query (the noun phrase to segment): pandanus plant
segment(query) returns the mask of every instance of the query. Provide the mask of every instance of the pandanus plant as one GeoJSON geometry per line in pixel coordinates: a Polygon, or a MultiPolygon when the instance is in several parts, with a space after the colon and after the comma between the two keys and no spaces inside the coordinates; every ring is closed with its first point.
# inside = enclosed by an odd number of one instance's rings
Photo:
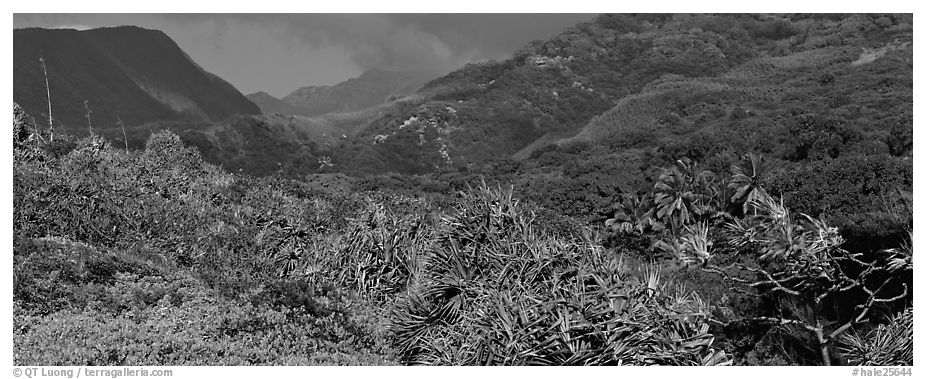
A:
{"type": "Polygon", "coordinates": [[[290,222],[284,219],[274,220],[260,219],[257,224],[262,228],[256,237],[256,245],[265,250],[266,259],[271,261],[278,276],[285,277],[296,272],[301,264],[305,264],[304,259],[307,248],[314,235],[309,229],[301,225],[290,222]]]}
{"type": "Polygon", "coordinates": [[[509,192],[482,187],[465,194],[460,207],[443,219],[437,230],[434,244],[415,286],[400,297],[390,327],[401,362],[413,364],[463,365],[722,365],[732,363],[723,352],[713,348],[707,320],[709,309],[694,293],[681,289],[661,279],[655,267],[638,276],[614,262],[619,258],[589,240],[563,239],[548,235],[533,226],[535,221],[528,209],[513,201],[509,192]]]}
{"type": "Polygon", "coordinates": [[[358,218],[353,219],[342,248],[337,251],[334,261],[335,266],[330,268],[336,273],[338,281],[345,286],[358,289],[363,294],[375,296],[387,295],[402,290],[406,285],[410,277],[417,269],[418,253],[427,250],[430,230],[419,217],[401,217],[390,213],[381,205],[369,200],[366,210],[358,218]]]}
{"type": "Polygon", "coordinates": [[[913,309],[910,307],[892,317],[888,323],[877,327],[865,335],[853,333],[845,335],[842,340],[841,352],[843,357],[849,365],[906,366],[913,366],[913,309]]]}
{"type": "Polygon", "coordinates": [[[663,251],[686,266],[691,265],[702,265],[708,262],[712,257],[711,249],[714,243],[709,236],[709,228],[707,222],[700,222],[696,224],[685,226],[678,237],[670,237],[666,240],[657,241],[654,245],[655,248],[663,251]]]}

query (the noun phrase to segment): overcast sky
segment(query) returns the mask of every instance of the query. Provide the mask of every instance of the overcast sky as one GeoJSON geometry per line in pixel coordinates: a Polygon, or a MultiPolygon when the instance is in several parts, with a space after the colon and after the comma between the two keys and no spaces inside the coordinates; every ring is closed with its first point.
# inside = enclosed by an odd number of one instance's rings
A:
{"type": "Polygon", "coordinates": [[[299,87],[309,85],[332,84],[354,77],[371,68],[406,70],[425,69],[448,72],[466,63],[509,58],[512,52],[533,40],[546,39],[579,22],[590,20],[593,15],[581,14],[14,14],[14,27],[67,27],[81,29],[105,26],[132,25],[164,31],[201,66],[229,81],[245,94],[262,90],[280,98],[299,87]]]}

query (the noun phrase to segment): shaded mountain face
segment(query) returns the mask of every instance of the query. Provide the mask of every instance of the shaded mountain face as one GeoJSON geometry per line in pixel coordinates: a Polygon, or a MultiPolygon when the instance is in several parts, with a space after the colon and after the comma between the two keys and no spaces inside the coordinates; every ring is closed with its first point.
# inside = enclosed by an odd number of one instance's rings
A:
{"type": "Polygon", "coordinates": [[[78,135],[87,131],[86,103],[94,129],[116,128],[117,117],[127,125],[134,125],[161,120],[182,120],[217,121],[238,114],[260,114],[259,108],[246,98],[229,83],[199,67],[163,32],[135,27],[123,26],[82,31],[63,29],[49,29],[31,28],[14,30],[14,100],[37,118],[47,119],[48,108],[45,79],[40,58],[44,60],[51,94],[52,113],[56,127],[78,135]]]}
{"type": "MultiPolygon", "coordinates": [[[[428,71],[393,71],[374,69],[364,73],[359,77],[350,79],[333,86],[311,86],[303,87],[280,99],[285,103],[295,108],[294,114],[313,116],[327,113],[348,112],[356,111],[383,104],[397,97],[413,93],[439,74],[428,71]]],[[[269,108],[262,110],[266,113],[273,113],[273,109],[279,109],[274,105],[268,104],[269,108]]]]}

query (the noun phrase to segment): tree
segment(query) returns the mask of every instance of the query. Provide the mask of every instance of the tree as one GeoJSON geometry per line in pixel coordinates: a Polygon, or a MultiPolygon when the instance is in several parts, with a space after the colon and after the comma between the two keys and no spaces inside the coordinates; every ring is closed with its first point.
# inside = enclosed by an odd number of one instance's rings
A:
{"type": "Polygon", "coordinates": [[[618,232],[628,232],[635,231],[643,233],[649,230],[661,231],[664,230],[664,225],[655,218],[655,214],[652,198],[646,195],[639,196],[629,193],[625,193],[621,195],[621,201],[614,205],[614,211],[613,218],[607,219],[604,226],[609,227],[618,232]]]}
{"type": "Polygon", "coordinates": [[[752,153],[750,153],[743,157],[744,165],[734,165],[731,169],[732,177],[728,186],[735,191],[730,201],[735,204],[741,204],[744,210],[747,204],[761,194],[757,192],[761,190],[761,186],[764,176],[767,172],[767,162],[763,156],[752,153]]]}
{"type": "Polygon", "coordinates": [[[681,226],[692,223],[696,218],[707,215],[710,210],[709,203],[713,194],[713,188],[711,188],[715,178],[714,173],[706,170],[699,170],[686,160],[679,160],[676,165],[671,168],[663,170],[654,187],[656,217],[672,227],[674,232],[679,230],[681,226]]]}
{"type": "Polygon", "coordinates": [[[907,249],[881,250],[873,260],[860,253],[851,253],[841,247],[844,241],[837,228],[828,226],[824,221],[803,214],[794,218],[782,202],[761,191],[746,204],[750,215],[743,219],[737,219],[725,225],[725,242],[735,249],[738,255],[754,255],[748,260],[739,260],[725,267],[709,264],[703,269],[723,276],[728,280],[745,286],[755,294],[776,299],[782,304],[803,304],[809,306],[815,314],[822,314],[828,308],[837,309],[842,302],[851,301],[849,313],[837,311],[836,320],[826,320],[821,317],[808,317],[800,312],[777,310],[777,314],[751,318],[739,321],[798,328],[811,333],[817,343],[823,364],[832,365],[831,350],[847,331],[869,321],[869,317],[876,306],[887,305],[904,300],[908,293],[907,283],[897,283],[901,274],[912,272],[912,256],[907,249]]]}

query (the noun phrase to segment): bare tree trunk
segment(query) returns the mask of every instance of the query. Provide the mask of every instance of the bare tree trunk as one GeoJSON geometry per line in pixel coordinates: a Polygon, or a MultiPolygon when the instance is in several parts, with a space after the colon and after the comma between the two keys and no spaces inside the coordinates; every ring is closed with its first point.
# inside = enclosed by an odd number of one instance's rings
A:
{"type": "Polygon", "coordinates": [[[50,89],[44,57],[40,57],[39,61],[40,61],[42,67],[45,80],[47,96],[48,110],[48,121],[50,133],[50,140],[53,141],[54,137],[53,129],[53,125],[52,108],[50,98],[50,89]]]}
{"type": "Polygon", "coordinates": [[[828,342],[824,336],[823,329],[819,324],[815,329],[816,337],[821,350],[821,356],[826,366],[832,366],[829,350],[828,342]]]}
{"type": "Polygon", "coordinates": [[[91,119],[90,115],[92,112],[89,108],[89,104],[88,100],[84,100],[84,102],[85,114],[88,122],[88,126],[90,133],[90,135],[93,135],[91,119]]]}
{"type": "Polygon", "coordinates": [[[125,147],[125,150],[128,151],[127,137],[126,134],[124,126],[124,124],[121,119],[117,115],[117,122],[121,129],[123,134],[125,147]]]}

